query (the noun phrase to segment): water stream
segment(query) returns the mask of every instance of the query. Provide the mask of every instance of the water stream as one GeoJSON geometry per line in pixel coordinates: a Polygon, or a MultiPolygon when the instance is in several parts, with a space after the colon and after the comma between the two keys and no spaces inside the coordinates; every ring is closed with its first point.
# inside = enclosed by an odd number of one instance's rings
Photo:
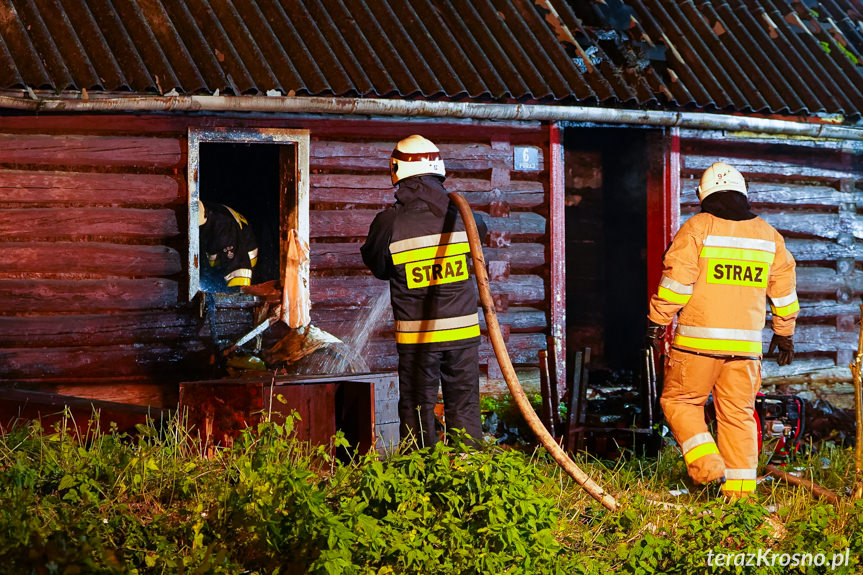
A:
{"type": "Polygon", "coordinates": [[[325,353],[316,355],[315,367],[309,366],[304,372],[309,373],[332,374],[368,371],[368,367],[362,358],[363,352],[370,338],[382,324],[392,314],[388,313],[390,301],[389,286],[387,282],[379,294],[371,297],[369,308],[360,308],[355,319],[347,325],[341,338],[343,345],[335,345],[324,348],[325,353]]]}

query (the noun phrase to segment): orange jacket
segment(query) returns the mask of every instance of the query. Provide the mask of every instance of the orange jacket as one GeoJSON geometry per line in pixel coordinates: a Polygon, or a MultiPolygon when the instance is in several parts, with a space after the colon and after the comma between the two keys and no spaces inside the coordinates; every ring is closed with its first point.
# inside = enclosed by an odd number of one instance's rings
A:
{"type": "Polygon", "coordinates": [[[800,306],[796,294],[795,260],[785,246],[783,237],[769,224],[760,218],[740,221],[725,220],[706,213],[699,213],[683,224],[665,254],[663,275],[656,294],[651,298],[648,317],[655,323],[669,325],[679,310],[678,324],[673,342],[674,347],[714,355],[750,357],[760,357],[762,353],[762,330],[765,324],[765,295],[771,299],[772,329],[777,335],[792,336],[800,306]]]}

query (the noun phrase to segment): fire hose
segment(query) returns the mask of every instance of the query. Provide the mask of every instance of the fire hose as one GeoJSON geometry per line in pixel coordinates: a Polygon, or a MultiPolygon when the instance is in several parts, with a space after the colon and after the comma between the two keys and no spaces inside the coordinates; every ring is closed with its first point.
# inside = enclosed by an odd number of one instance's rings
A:
{"type": "Polygon", "coordinates": [[[473,214],[467,201],[458,193],[452,192],[448,195],[458,209],[463,219],[469,244],[482,307],[484,311],[488,332],[494,351],[510,393],[524,418],[541,443],[565,472],[592,497],[608,509],[614,511],[620,508],[616,500],[579,468],[551,436],[530,404],[514,370],[502,336],[489,286],[489,282],[485,267],[485,262],[480,240],[473,214]]]}

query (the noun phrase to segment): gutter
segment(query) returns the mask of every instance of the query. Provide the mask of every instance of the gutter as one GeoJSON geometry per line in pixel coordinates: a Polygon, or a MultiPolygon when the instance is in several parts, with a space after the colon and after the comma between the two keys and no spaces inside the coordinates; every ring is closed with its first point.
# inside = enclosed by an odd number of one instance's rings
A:
{"type": "Polygon", "coordinates": [[[326,114],[470,119],[475,120],[568,122],[582,122],[600,124],[621,124],[692,129],[740,131],[801,137],[863,141],[863,128],[837,125],[708,113],[616,109],[612,108],[560,105],[504,104],[368,98],[198,95],[97,97],[87,99],[56,97],[41,98],[31,91],[28,97],[0,96],[0,108],[34,112],[67,112],[86,113],[109,112],[248,112],[294,114],[326,114]]]}

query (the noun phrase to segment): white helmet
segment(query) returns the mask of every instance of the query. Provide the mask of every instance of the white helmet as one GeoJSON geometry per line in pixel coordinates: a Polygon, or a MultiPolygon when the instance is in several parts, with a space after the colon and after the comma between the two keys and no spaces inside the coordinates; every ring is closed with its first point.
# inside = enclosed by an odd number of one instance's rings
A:
{"type": "Polygon", "coordinates": [[[716,162],[707,168],[704,172],[700,180],[700,184],[696,191],[699,200],[703,202],[706,197],[715,192],[726,191],[736,191],[742,193],[745,197],[747,193],[745,181],[743,177],[739,171],[733,167],[723,162],[716,162]]]}
{"type": "Polygon", "coordinates": [[[429,174],[441,176],[443,179],[446,175],[444,163],[440,155],[439,149],[430,141],[420,135],[413,135],[398,142],[391,156],[391,173],[393,185],[406,178],[413,176],[429,174]]]}

